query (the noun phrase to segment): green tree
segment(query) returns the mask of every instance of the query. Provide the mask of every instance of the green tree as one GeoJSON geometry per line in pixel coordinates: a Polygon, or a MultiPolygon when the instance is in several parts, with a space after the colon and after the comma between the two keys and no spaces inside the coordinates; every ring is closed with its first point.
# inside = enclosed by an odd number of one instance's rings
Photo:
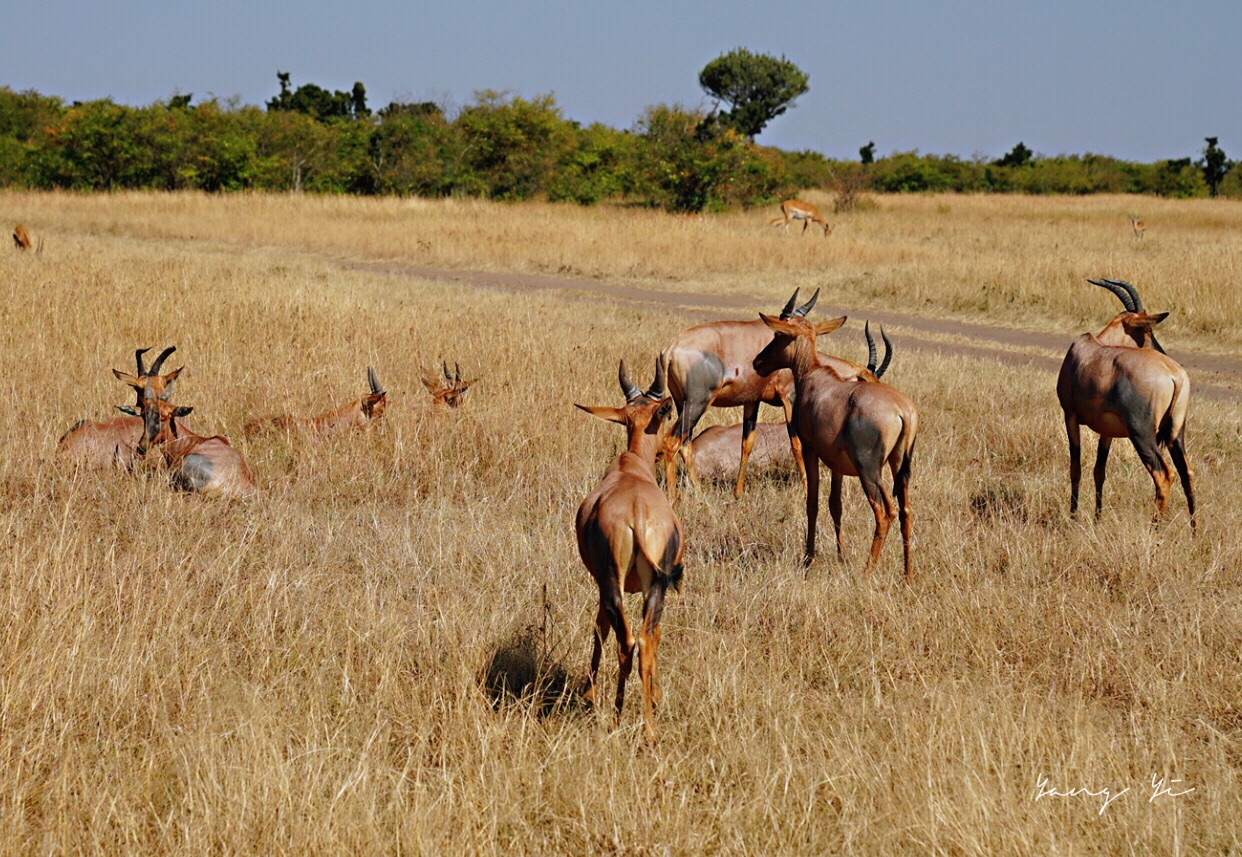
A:
{"type": "Polygon", "coordinates": [[[1232,166],[1225,154],[1218,146],[1218,137],[1206,137],[1204,141],[1208,144],[1203,153],[1203,157],[1198,163],[1203,173],[1204,179],[1208,186],[1209,192],[1212,197],[1217,197],[1223,180],[1232,166]]]}
{"type": "Polygon", "coordinates": [[[268,112],[287,111],[301,113],[323,122],[335,118],[346,118],[359,119],[371,115],[366,103],[365,86],[357,81],[350,92],[328,90],[312,83],[305,84],[292,91],[290,87],[290,73],[277,72],[281,92],[267,103],[268,112]]]}
{"type": "Polygon", "coordinates": [[[1022,167],[1028,165],[1032,160],[1034,153],[1020,141],[1012,150],[1003,157],[995,162],[995,166],[1008,167],[1022,167]]]}
{"type": "Polygon", "coordinates": [[[870,141],[868,144],[860,148],[859,152],[862,165],[868,165],[874,162],[875,147],[876,145],[874,141],[870,141]]]}
{"type": "Polygon", "coordinates": [[[752,53],[744,48],[737,48],[709,62],[699,74],[699,83],[706,93],[732,107],[721,119],[751,140],[774,118],[784,113],[797,97],[808,91],[809,76],[783,56],[779,59],[768,55],[752,53]]]}

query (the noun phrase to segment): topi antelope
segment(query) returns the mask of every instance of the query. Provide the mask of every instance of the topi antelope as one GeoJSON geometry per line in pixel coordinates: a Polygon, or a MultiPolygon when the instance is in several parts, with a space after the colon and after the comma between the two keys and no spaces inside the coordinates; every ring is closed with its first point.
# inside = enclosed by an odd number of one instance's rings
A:
{"type": "Polygon", "coordinates": [[[912,579],[910,504],[908,490],[919,417],[908,397],[886,383],[866,377],[846,378],[818,356],[815,337],[835,331],[847,320],[843,317],[813,325],[798,313],[785,318],[761,315],[762,322],[772,331],[774,337],[753,361],[755,371],[765,375],[784,368],[792,370],[797,390],[792,423],[801,441],[807,484],[807,530],[805,561],[808,565],[814,556],[818,506],[819,464],[822,460],[832,472],[829,505],[836,535],[838,556],[842,556],[841,533],[841,488],[843,476],[858,476],[875,516],[876,526],[870,553],[869,567],[876,563],[892,521],[899,515],[903,540],[904,568],[907,580],[912,579]],[[891,471],[898,512],[880,480],[885,464],[891,471]]]}
{"type": "MultiPolygon", "coordinates": [[[[698,480],[694,459],[693,431],[708,407],[743,407],[741,457],[734,494],[739,498],[744,490],[746,467],[754,445],[752,436],[761,403],[781,407],[784,412],[790,446],[801,478],[805,481],[800,443],[792,425],[794,394],[793,374],[785,369],[765,377],[756,372],[752,364],[755,356],[771,339],[771,333],[761,320],[713,322],[692,327],[680,333],[664,351],[661,360],[667,373],[669,390],[678,411],[677,421],[664,446],[665,484],[671,500],[677,499],[676,455],[680,452],[691,482],[698,480]]],[[[822,362],[833,367],[842,377],[866,377],[875,371],[874,344],[867,333],[871,362],[867,368],[826,355],[819,355],[822,362]]],[[[802,317],[814,306],[816,296],[798,308],[796,291],[782,311],[781,318],[802,317]]],[[[886,350],[885,369],[891,356],[891,345],[885,336],[886,350]]]]}
{"type": "MultiPolygon", "coordinates": [[[[739,470],[744,426],[740,423],[727,426],[712,426],[697,435],[693,441],[695,467],[701,479],[724,480],[739,470]]],[[[752,467],[778,466],[784,469],[794,464],[785,425],[777,423],[759,423],[754,428],[754,445],[747,464],[752,467]]],[[[867,323],[864,333],[869,349],[869,360],[866,368],[835,359],[833,365],[840,363],[853,367],[852,377],[864,377],[877,381],[887,369],[892,357],[892,345],[886,334],[880,331],[887,349],[884,362],[877,367],[877,356],[875,344],[867,323]]],[[[838,368],[838,374],[847,374],[838,368]]]]}
{"type": "Polygon", "coordinates": [[[821,226],[825,237],[831,232],[832,227],[815,206],[798,200],[788,200],[781,203],[781,215],[769,221],[769,226],[776,227],[783,227],[785,233],[788,234],[788,227],[791,222],[798,220],[803,222],[802,235],[813,222],[821,226]]]}
{"type": "Polygon", "coordinates": [[[1138,241],[1143,239],[1146,227],[1145,222],[1141,219],[1131,216],[1130,219],[1134,236],[1138,241]]]}
{"type": "Polygon", "coordinates": [[[442,361],[443,375],[443,380],[438,379],[433,373],[424,372],[421,376],[421,381],[432,396],[433,406],[442,407],[457,408],[460,404],[473,381],[462,381],[459,364],[455,363],[454,373],[450,374],[446,361],[442,361]]]}
{"type": "Polygon", "coordinates": [[[258,491],[251,471],[238,451],[222,436],[203,437],[187,429],[180,419],[192,413],[193,408],[175,406],[156,395],[149,381],[139,392],[138,408],[127,407],[120,409],[141,419],[142,431],[135,448],[137,456],[144,456],[152,446],[158,446],[172,472],[172,484],[178,489],[210,496],[248,496],[258,491]]]}
{"type": "Polygon", "coordinates": [[[628,380],[623,360],[617,375],[627,402],[623,408],[576,406],[596,417],[623,425],[627,433],[627,449],[608,467],[600,484],[580,505],[575,519],[579,555],[599,587],[599,603],[586,697],[594,705],[599,662],[610,630],[616,631],[619,671],[615,706],[618,723],[623,706],[625,685],[637,653],[644,696],[646,739],[655,742],[654,709],[660,694],[656,686],[656,659],[660,636],[659,624],[667,590],[678,587],[682,574],[683,536],[680,521],[655,480],[654,463],[673,404],[664,394],[665,380],[662,366],[658,360],[653,384],[644,394],[628,380]],[[623,592],[643,593],[643,623],[637,638],[626,619],[623,607],[623,592]]]}
{"type": "Polygon", "coordinates": [[[1157,520],[1163,514],[1173,479],[1160,449],[1167,446],[1186,494],[1192,530],[1196,527],[1192,471],[1185,454],[1184,433],[1190,398],[1190,384],[1185,368],[1164,353],[1152,329],[1169,313],[1147,314],[1135,287],[1124,281],[1103,279],[1088,281],[1109,290],[1120,299],[1125,309],[1097,334],[1083,333],[1071,346],[1061,366],[1056,390],[1064,415],[1070,453],[1071,515],[1077,512],[1081,468],[1080,425],[1085,425],[1100,434],[1094,471],[1097,518],[1102,509],[1102,494],[1108,456],[1113,438],[1129,437],[1155,484],[1157,520]]]}
{"type": "MultiPolygon", "coordinates": [[[[104,421],[81,420],[59,439],[57,453],[74,462],[91,468],[122,467],[127,469],[132,466],[134,450],[142,433],[142,421],[135,416],[123,416],[104,421]]],[[[151,349],[140,349],[135,352],[137,375],[130,375],[119,370],[112,370],[116,377],[140,391],[149,385],[157,397],[167,401],[171,395],[175,380],[185,367],[181,367],[165,375],[159,374],[165,359],[176,350],[174,346],[166,349],[160,354],[149,370],[144,367],[143,355],[151,349]]],[[[142,393],[138,391],[136,404],[140,404],[142,393]]]]}
{"type": "Polygon", "coordinates": [[[255,419],[247,422],[243,428],[243,435],[248,437],[268,431],[277,430],[314,437],[325,437],[370,428],[382,417],[386,407],[386,392],[380,384],[373,368],[368,366],[367,374],[369,391],[366,395],[335,410],[315,417],[305,418],[282,415],[255,419]]]}

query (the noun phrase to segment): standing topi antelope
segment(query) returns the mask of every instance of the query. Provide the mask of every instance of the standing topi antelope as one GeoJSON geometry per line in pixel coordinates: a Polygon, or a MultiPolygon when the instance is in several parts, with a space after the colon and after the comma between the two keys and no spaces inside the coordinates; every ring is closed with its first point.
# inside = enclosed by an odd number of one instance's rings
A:
{"type": "MultiPolygon", "coordinates": [[[[664,446],[666,488],[672,501],[677,499],[676,454],[680,453],[691,481],[697,483],[692,436],[694,429],[708,407],[743,407],[741,457],[734,494],[737,498],[743,494],[746,468],[755,442],[752,436],[761,403],[781,407],[784,413],[790,445],[801,479],[805,481],[800,442],[792,424],[793,405],[795,396],[793,373],[783,370],[764,376],[756,372],[752,364],[755,356],[771,340],[771,333],[761,320],[712,322],[689,328],[676,336],[660,357],[667,374],[669,390],[678,411],[677,421],[664,446]]],[[[868,368],[827,355],[820,355],[821,362],[831,366],[843,377],[859,377],[874,370],[874,345],[868,336],[872,362],[868,368]]],[[[799,308],[796,291],[780,314],[781,318],[804,317],[814,305],[816,296],[799,308]]],[[[887,351],[884,366],[888,365],[891,345],[885,337],[887,351]]]]}
{"type": "Polygon", "coordinates": [[[367,373],[369,393],[333,411],[312,418],[300,418],[287,415],[274,416],[250,420],[243,428],[243,435],[247,437],[267,431],[278,430],[315,437],[329,436],[370,428],[382,417],[386,406],[386,392],[380,384],[373,368],[368,366],[367,373]]]}
{"type": "Polygon", "coordinates": [[[627,449],[608,467],[600,484],[580,505],[575,519],[579,555],[598,585],[599,601],[586,698],[594,705],[599,662],[610,630],[616,632],[619,670],[615,707],[618,723],[623,706],[625,685],[637,653],[644,696],[646,739],[655,742],[654,707],[661,696],[656,684],[656,661],[660,635],[659,624],[667,590],[677,588],[682,575],[683,536],[680,521],[654,478],[654,462],[661,443],[664,424],[673,409],[670,399],[664,395],[665,380],[662,366],[657,360],[656,377],[645,394],[629,381],[622,361],[617,375],[627,402],[623,408],[576,406],[600,419],[623,424],[627,433],[627,449]],[[643,624],[637,638],[626,620],[622,603],[624,592],[643,592],[643,624]]]}
{"type": "MultiPolygon", "coordinates": [[[[695,436],[693,442],[695,467],[701,479],[724,480],[739,470],[744,426],[740,424],[711,426],[695,436]]],[[[754,445],[747,462],[749,467],[779,466],[785,470],[794,463],[787,437],[787,426],[777,423],[758,423],[754,428],[754,445]]],[[[839,374],[878,380],[887,369],[892,357],[892,343],[881,328],[881,334],[886,347],[885,361],[877,367],[877,356],[875,343],[870,333],[868,321],[864,331],[869,351],[869,360],[865,367],[834,358],[831,364],[836,368],[838,364],[854,368],[845,372],[838,368],[839,374]]]]}
{"type": "Polygon", "coordinates": [[[212,496],[248,496],[258,491],[252,473],[239,452],[222,436],[201,436],[189,430],[179,420],[191,413],[194,408],[175,406],[157,396],[150,381],[143,387],[134,386],[140,395],[138,408],[121,408],[142,420],[142,433],[134,450],[139,457],[144,456],[152,446],[158,446],[172,473],[172,485],[181,490],[212,496]]]}
{"type": "MultiPolygon", "coordinates": [[[[132,466],[134,450],[142,433],[142,421],[134,416],[123,416],[104,421],[80,421],[61,437],[58,443],[57,453],[78,464],[92,468],[120,467],[128,469],[132,466]]],[[[180,367],[165,375],[159,374],[165,359],[177,349],[173,346],[166,349],[159,355],[149,370],[144,367],[143,356],[150,348],[135,351],[137,376],[112,369],[116,377],[139,390],[144,389],[148,383],[156,396],[167,401],[172,394],[174,382],[185,367],[180,367]]],[[[142,393],[138,391],[136,404],[140,404],[142,393]]]]}
{"type": "Polygon", "coordinates": [[[919,418],[912,402],[899,391],[884,382],[863,377],[846,378],[821,359],[816,349],[816,337],[836,330],[847,320],[843,317],[813,325],[800,314],[782,318],[760,314],[763,323],[774,333],[771,341],[753,361],[755,371],[765,375],[784,368],[792,370],[797,390],[792,423],[801,441],[807,484],[807,530],[805,561],[808,565],[815,555],[820,460],[832,471],[829,504],[841,558],[841,489],[843,476],[858,476],[875,517],[876,526],[870,553],[869,567],[877,561],[892,521],[899,515],[903,541],[904,569],[907,580],[912,579],[911,532],[909,483],[919,418]],[[891,472],[898,511],[880,479],[886,464],[891,472]]]}
{"type": "Polygon", "coordinates": [[[459,364],[455,363],[454,374],[450,374],[446,361],[442,361],[443,375],[443,382],[432,373],[424,372],[421,376],[421,381],[432,396],[433,406],[454,408],[458,407],[473,382],[462,380],[459,364]]]}
{"type": "Polygon", "coordinates": [[[1154,336],[1153,327],[1167,317],[1168,313],[1147,314],[1135,287],[1122,280],[1088,280],[1118,296],[1125,309],[1097,334],[1083,333],[1071,346],[1061,366],[1056,390],[1064,415],[1070,453],[1071,515],[1077,512],[1081,468],[1080,425],[1085,425],[1100,434],[1094,471],[1097,518],[1102,510],[1102,494],[1108,456],[1113,438],[1129,437],[1153,480],[1156,494],[1156,519],[1162,517],[1173,479],[1160,449],[1168,447],[1187,499],[1192,530],[1196,527],[1193,474],[1185,453],[1185,427],[1190,399],[1190,384],[1185,368],[1166,355],[1154,336]]]}

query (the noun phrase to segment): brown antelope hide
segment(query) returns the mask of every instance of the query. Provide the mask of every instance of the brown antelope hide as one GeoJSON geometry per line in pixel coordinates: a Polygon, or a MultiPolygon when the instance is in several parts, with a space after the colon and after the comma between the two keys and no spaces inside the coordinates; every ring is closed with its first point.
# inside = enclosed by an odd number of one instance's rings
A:
{"type": "Polygon", "coordinates": [[[655,381],[645,394],[628,380],[623,360],[618,375],[626,401],[624,408],[576,406],[598,418],[623,425],[627,433],[627,449],[608,467],[598,487],[585,498],[576,514],[576,533],[580,557],[598,585],[599,601],[586,698],[594,705],[599,661],[610,630],[616,633],[619,669],[615,711],[618,723],[623,706],[625,685],[637,653],[644,697],[646,739],[655,741],[654,712],[660,692],[656,684],[656,661],[660,635],[659,624],[667,590],[678,587],[682,574],[683,535],[680,522],[655,479],[654,463],[673,404],[664,394],[665,378],[658,360],[655,381]],[[637,637],[628,623],[622,606],[625,592],[643,593],[643,621],[637,637]]]}
{"type": "MultiPolygon", "coordinates": [[[[58,442],[57,453],[74,463],[91,468],[121,467],[127,469],[132,466],[135,448],[142,433],[142,421],[135,416],[124,416],[102,421],[82,420],[71,428],[58,442]]],[[[139,390],[145,389],[149,382],[155,396],[167,401],[172,394],[174,383],[184,366],[164,375],[159,374],[165,359],[176,350],[175,346],[165,349],[148,370],[144,366],[143,356],[150,348],[135,351],[137,375],[132,375],[113,369],[114,376],[139,390]]],[[[137,404],[141,403],[142,392],[137,392],[137,404]]]]}
{"type": "Polygon", "coordinates": [[[803,222],[802,234],[804,234],[812,222],[821,226],[825,237],[831,232],[832,227],[815,206],[798,200],[787,200],[781,203],[781,216],[774,218],[769,222],[769,226],[776,227],[782,227],[787,234],[790,223],[799,220],[803,222]]]}
{"type": "Polygon", "coordinates": [[[1096,493],[1096,516],[1100,514],[1107,461],[1113,439],[1129,437],[1155,484],[1157,518],[1162,517],[1173,480],[1161,450],[1169,449],[1187,499],[1191,528],[1196,527],[1193,473],[1186,457],[1184,433],[1190,399],[1190,381],[1183,367],[1163,352],[1152,330],[1169,313],[1147,314],[1135,287],[1123,281],[1105,279],[1088,281],[1111,291],[1123,303],[1124,311],[1116,315],[1098,334],[1085,333],[1073,342],[1062,364],[1057,383],[1057,395],[1064,414],[1070,454],[1071,515],[1077,512],[1081,468],[1080,426],[1085,425],[1099,435],[1094,474],[1096,493]]]}
{"type": "Polygon", "coordinates": [[[17,248],[21,250],[28,250],[33,249],[32,241],[28,232],[23,224],[18,224],[15,228],[12,237],[17,248]]]}
{"type": "MultiPolygon", "coordinates": [[[[692,327],[678,334],[662,354],[661,359],[667,373],[669,390],[678,411],[677,420],[664,445],[665,485],[673,502],[677,500],[676,455],[680,453],[691,483],[698,481],[692,437],[695,428],[708,407],[743,407],[740,460],[734,494],[739,498],[744,492],[746,467],[755,442],[751,436],[757,421],[760,403],[782,407],[793,457],[801,478],[805,481],[800,443],[792,426],[794,382],[792,373],[785,369],[763,377],[753,369],[753,359],[771,339],[771,333],[761,320],[713,322],[692,327]]],[[[874,345],[867,336],[873,356],[869,368],[821,354],[821,362],[833,366],[844,378],[874,371],[874,345]]],[[[781,313],[781,318],[802,317],[814,306],[816,296],[799,308],[796,291],[781,313]]],[[[892,348],[885,336],[886,347],[892,348]]]]}
{"type": "Polygon", "coordinates": [[[172,484],[177,489],[209,496],[248,496],[258,491],[251,472],[238,451],[222,436],[203,437],[189,430],[179,420],[192,412],[193,408],[175,406],[155,395],[149,384],[142,392],[139,408],[122,408],[142,420],[142,432],[135,449],[137,456],[144,456],[152,446],[158,446],[172,474],[172,484]]]}
{"type": "Polygon", "coordinates": [[[380,384],[373,368],[368,366],[367,374],[369,391],[366,395],[335,410],[315,417],[301,418],[285,415],[261,418],[249,421],[243,428],[243,434],[247,437],[264,432],[276,430],[313,437],[326,437],[370,428],[381,419],[386,407],[386,392],[380,384]]]}
{"type": "Polygon", "coordinates": [[[467,392],[473,381],[462,381],[459,364],[455,363],[454,373],[450,373],[446,361],[442,361],[443,376],[442,380],[433,373],[424,372],[421,376],[421,381],[432,396],[433,406],[439,407],[458,408],[467,392]]]}
{"type": "Polygon", "coordinates": [[[799,314],[785,319],[761,314],[762,321],[775,335],[754,360],[754,371],[764,374],[791,368],[798,393],[793,408],[793,425],[801,443],[807,482],[806,507],[807,517],[806,564],[814,558],[818,509],[819,462],[826,464],[832,473],[829,506],[836,534],[838,557],[843,555],[841,541],[841,491],[843,476],[859,477],[876,522],[868,566],[876,564],[892,521],[900,516],[905,576],[912,580],[911,521],[908,491],[918,424],[916,408],[904,394],[884,382],[865,377],[846,378],[819,358],[815,345],[816,337],[834,331],[847,320],[843,317],[814,325],[799,314]],[[891,470],[897,509],[881,481],[884,466],[891,470]]]}
{"type": "MultiPolygon", "coordinates": [[[[726,426],[712,426],[697,435],[693,442],[695,466],[701,480],[723,481],[739,471],[744,425],[735,424],[726,426]]],[[[754,428],[754,445],[747,463],[752,467],[775,467],[786,471],[794,466],[785,424],[778,423],[759,423],[754,428]]],[[[886,346],[885,361],[877,367],[877,356],[875,343],[869,331],[869,322],[864,331],[869,350],[869,361],[865,367],[821,354],[821,360],[831,360],[830,364],[845,377],[863,377],[877,381],[887,369],[892,357],[892,345],[886,334],[880,331],[886,346]]]]}

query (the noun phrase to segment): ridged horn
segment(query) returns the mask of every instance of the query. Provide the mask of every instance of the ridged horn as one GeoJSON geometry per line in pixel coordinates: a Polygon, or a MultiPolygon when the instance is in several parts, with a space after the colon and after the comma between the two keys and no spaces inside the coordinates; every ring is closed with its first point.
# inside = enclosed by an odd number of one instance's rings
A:
{"type": "Polygon", "coordinates": [[[817,288],[815,292],[806,304],[805,304],[794,311],[794,316],[804,318],[814,306],[821,290],[817,288]]]}
{"type": "Polygon", "coordinates": [[[1088,282],[1106,289],[1116,295],[1122,303],[1125,309],[1130,312],[1136,312],[1137,310],[1134,300],[1130,293],[1119,285],[1117,281],[1105,279],[1097,280],[1088,279],[1088,282]]]}
{"type": "Polygon", "coordinates": [[[793,315],[796,305],[799,290],[796,289],[788,302],[782,310],[779,317],[782,320],[787,320],[793,315]]]}
{"type": "Polygon", "coordinates": [[[149,348],[135,350],[135,358],[138,378],[148,373],[144,367],[143,355],[152,349],[149,348]]]}
{"type": "Polygon", "coordinates": [[[461,376],[459,363],[455,361],[454,370],[455,370],[454,379],[454,385],[460,385],[461,381],[461,376]]]}
{"type": "Polygon", "coordinates": [[[642,392],[629,380],[623,358],[619,363],[618,380],[627,402],[628,403],[642,396],[642,392]]]}
{"type": "Polygon", "coordinates": [[[373,367],[368,366],[367,372],[368,380],[372,395],[383,395],[385,391],[383,390],[382,386],[378,380],[377,376],[373,367]]]}
{"type": "Polygon", "coordinates": [[[869,319],[865,324],[864,329],[864,333],[868,349],[868,360],[866,366],[867,370],[874,374],[876,370],[878,360],[878,356],[875,342],[869,330],[869,319]]]}
{"type": "Polygon", "coordinates": [[[442,360],[442,366],[444,378],[451,383],[453,379],[448,369],[446,360],[442,360]]]}
{"type": "Polygon", "coordinates": [[[176,346],[171,346],[167,348],[160,354],[152,365],[149,371],[150,374],[158,374],[164,362],[170,355],[176,351],[176,346]]]}
{"type": "Polygon", "coordinates": [[[1138,293],[1136,288],[1131,284],[1125,281],[1112,281],[1127,291],[1130,295],[1138,312],[1144,312],[1145,310],[1142,300],[1138,293]]]}
{"type": "Polygon", "coordinates": [[[645,394],[647,398],[657,401],[663,398],[665,390],[666,374],[662,358],[657,355],[654,380],[651,386],[645,394]]]}
{"type": "Polygon", "coordinates": [[[892,358],[893,350],[892,344],[881,324],[881,337],[885,345],[885,356],[880,366],[875,372],[877,379],[881,378],[889,366],[892,358]]]}

